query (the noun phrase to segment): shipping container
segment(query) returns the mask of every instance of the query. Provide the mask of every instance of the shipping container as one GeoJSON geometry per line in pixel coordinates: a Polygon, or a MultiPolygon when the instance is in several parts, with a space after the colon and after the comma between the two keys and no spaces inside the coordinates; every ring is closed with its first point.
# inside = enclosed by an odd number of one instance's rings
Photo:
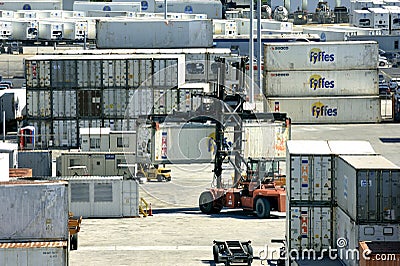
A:
{"type": "Polygon", "coordinates": [[[389,27],[390,15],[389,10],[385,9],[380,7],[381,8],[368,8],[368,12],[369,10],[372,14],[372,23],[371,27],[374,28],[379,28],[383,30],[387,30],[387,34],[388,33],[389,27]]]}
{"type": "Polygon", "coordinates": [[[79,117],[98,118],[101,117],[102,113],[101,94],[101,90],[79,90],[77,91],[78,107],[77,105],[78,113],[79,117]]]}
{"type": "Polygon", "coordinates": [[[124,131],[131,130],[130,126],[129,121],[128,119],[104,119],[104,127],[108,127],[109,128],[113,131],[124,131]]]}
{"type": "Polygon", "coordinates": [[[79,147],[78,136],[77,120],[53,120],[52,124],[53,128],[54,135],[53,136],[53,145],[56,147],[63,147],[67,148],[72,147],[79,147]]]}
{"type": "Polygon", "coordinates": [[[344,210],[354,221],[359,222],[374,223],[383,222],[400,223],[400,205],[396,203],[400,201],[400,168],[380,155],[376,156],[340,156],[335,159],[335,179],[337,183],[335,187],[335,193],[338,206],[344,210]]]}
{"type": "Polygon", "coordinates": [[[333,193],[334,185],[332,179],[332,153],[327,142],[325,141],[306,141],[295,140],[297,141],[287,141],[286,176],[287,200],[291,202],[296,201],[305,204],[320,204],[331,205],[333,200],[333,193]]]}
{"type": "Polygon", "coordinates": [[[155,1],[153,0],[147,0],[143,1],[137,0],[120,0],[117,2],[137,2],[141,4],[141,11],[144,12],[154,12],[155,8],[155,1]]]}
{"type": "Polygon", "coordinates": [[[376,123],[381,121],[381,113],[380,100],[378,96],[358,96],[338,97],[309,97],[267,98],[267,106],[265,109],[270,112],[280,112],[287,113],[292,120],[292,123],[307,124],[340,123],[376,123]]]}
{"type": "Polygon", "coordinates": [[[178,94],[178,100],[179,104],[178,109],[179,111],[184,112],[194,111],[201,107],[202,100],[201,95],[210,91],[210,84],[208,83],[188,83],[179,87],[178,94]]]}
{"type": "Polygon", "coordinates": [[[154,89],[153,92],[153,104],[152,113],[155,114],[169,114],[173,113],[174,109],[176,112],[178,109],[178,90],[176,89],[154,89]]]}
{"type": "Polygon", "coordinates": [[[359,266],[400,266],[400,241],[392,241],[388,242],[380,241],[363,241],[359,243],[359,250],[360,257],[359,266]]]}
{"type": "Polygon", "coordinates": [[[328,140],[327,142],[332,154],[339,155],[377,155],[378,153],[376,152],[368,141],[345,140],[344,140],[328,140]]]}
{"type": "Polygon", "coordinates": [[[108,17],[117,18],[131,17],[133,12],[125,11],[109,11],[95,10],[85,11],[87,17],[92,17],[97,19],[100,18],[105,17],[110,18],[108,17]]]}
{"type": "Polygon", "coordinates": [[[126,76],[127,70],[126,63],[126,59],[123,59],[119,60],[102,60],[103,85],[106,87],[126,87],[126,76]]]}
{"type": "Polygon", "coordinates": [[[34,20],[19,20],[13,19],[12,22],[12,39],[15,40],[36,40],[38,36],[37,37],[39,27],[38,22],[34,20]]]}
{"type": "Polygon", "coordinates": [[[34,19],[38,18],[39,19],[38,15],[36,10],[20,10],[15,12],[14,13],[14,17],[18,19],[34,19]]]}
{"type": "Polygon", "coordinates": [[[131,89],[128,91],[129,99],[127,115],[130,118],[136,118],[143,115],[148,115],[152,113],[154,101],[153,94],[152,90],[149,88],[140,88],[136,89],[131,89]]]}
{"type": "Polygon", "coordinates": [[[45,88],[50,87],[50,63],[51,62],[47,61],[26,60],[25,63],[26,81],[26,85],[27,89],[34,88],[45,88]]]}
{"type": "Polygon", "coordinates": [[[79,124],[79,129],[82,128],[98,128],[103,127],[101,119],[80,119],[78,120],[79,124]]]}
{"type": "Polygon", "coordinates": [[[287,252],[293,255],[295,251],[300,253],[303,251],[312,249],[317,254],[332,248],[333,233],[334,229],[332,224],[333,214],[331,207],[311,206],[298,206],[296,207],[292,206],[287,211],[288,215],[286,223],[287,252]]]}
{"type": "Polygon", "coordinates": [[[127,64],[128,72],[128,86],[132,88],[145,87],[150,87],[152,84],[152,79],[153,71],[152,60],[149,58],[145,58],[141,59],[132,59],[128,60],[127,64]]]}
{"type": "Polygon", "coordinates": [[[63,19],[63,28],[64,32],[63,39],[72,40],[83,40],[88,37],[88,22],[82,19],[83,20],[71,19],[63,19]]]}
{"type": "Polygon", "coordinates": [[[378,71],[376,70],[326,71],[288,71],[266,72],[265,80],[265,95],[268,97],[274,96],[279,97],[300,97],[329,96],[359,96],[364,95],[366,96],[379,94],[378,85],[378,71]]]}
{"type": "Polygon", "coordinates": [[[34,151],[19,151],[18,158],[18,166],[22,168],[32,168],[32,176],[52,176],[52,151],[46,150],[36,150],[34,151]]]}
{"type": "Polygon", "coordinates": [[[378,62],[378,43],[371,41],[348,41],[344,42],[300,42],[278,43],[264,43],[264,66],[266,71],[280,71],[293,70],[297,71],[304,70],[352,70],[356,69],[373,70],[377,68],[378,62]]]}
{"type": "Polygon", "coordinates": [[[28,118],[47,118],[51,117],[51,95],[49,90],[26,90],[26,94],[27,104],[26,103],[27,114],[28,118]]]}
{"type": "Polygon", "coordinates": [[[39,28],[38,35],[39,39],[50,40],[62,40],[62,39],[64,35],[62,22],[48,21],[41,20],[39,23],[39,28]]]}
{"type": "MultiPolygon", "coordinates": [[[[1,169],[9,169],[9,154],[7,153],[0,153],[0,163],[1,169]]],[[[2,171],[2,173],[0,173],[0,182],[7,181],[9,181],[9,172],[5,171],[2,171]]]]}
{"type": "Polygon", "coordinates": [[[77,110],[76,112],[77,105],[76,90],[53,90],[52,93],[52,114],[54,118],[76,118],[77,114],[77,110]]]}
{"type": "Polygon", "coordinates": [[[373,28],[373,14],[367,9],[363,9],[365,10],[354,10],[352,14],[352,24],[357,27],[364,28],[373,28]]]}
{"type": "Polygon", "coordinates": [[[77,86],[80,88],[97,88],[101,87],[102,82],[101,69],[101,61],[99,60],[77,60],[77,86]]]}
{"type": "Polygon", "coordinates": [[[127,107],[127,101],[128,99],[127,94],[128,90],[120,88],[117,88],[113,89],[107,89],[103,90],[103,95],[102,93],[103,99],[103,111],[104,117],[111,118],[120,118],[125,116],[125,114],[127,107]]]}
{"type": "MultiPolygon", "coordinates": [[[[26,89],[22,89],[18,88],[19,89],[8,89],[0,91],[0,111],[1,113],[5,112],[5,122],[14,121],[17,119],[22,119],[26,114],[26,89]]],[[[0,116],[0,122],[3,123],[3,116],[0,116]]]]}
{"type": "Polygon", "coordinates": [[[17,143],[1,142],[0,145],[0,152],[3,153],[7,153],[9,157],[9,168],[18,168],[18,148],[19,148],[17,143]]]}
{"type": "Polygon", "coordinates": [[[332,28],[329,26],[325,27],[303,27],[303,33],[308,34],[316,34],[323,40],[330,42],[334,42],[343,41],[347,40],[347,37],[352,35],[352,32],[346,29],[342,29],[332,28]]]}
{"type": "MultiPolygon", "coordinates": [[[[88,152],[76,152],[62,153],[56,160],[56,172],[57,176],[86,176],[90,175],[95,176],[111,176],[118,175],[122,176],[126,179],[133,179],[134,171],[130,168],[126,167],[128,161],[130,166],[136,164],[136,158],[135,153],[129,152],[124,152],[110,151],[106,152],[90,151],[88,152]]],[[[90,147],[96,147],[98,142],[92,142],[90,147]]]]}
{"type": "Polygon", "coordinates": [[[67,240],[69,236],[68,227],[68,213],[69,209],[68,200],[68,187],[66,182],[32,182],[24,181],[16,182],[4,183],[0,184],[1,195],[3,198],[0,208],[3,217],[7,217],[7,222],[2,222],[2,229],[0,232],[0,242],[17,241],[39,241],[62,240],[67,240]]]}
{"type": "MultiPolygon", "coordinates": [[[[167,3],[167,11],[170,12],[180,13],[197,14],[206,14],[208,19],[222,19],[222,11],[223,7],[221,2],[217,0],[207,0],[203,1],[199,0],[169,0],[167,3]]],[[[161,0],[155,0],[155,13],[163,13],[165,10],[165,2],[161,0]]]]}
{"type": "Polygon", "coordinates": [[[3,265],[24,266],[29,265],[50,265],[65,266],[69,265],[68,254],[69,250],[68,241],[59,241],[37,242],[32,242],[32,240],[28,240],[28,242],[20,242],[0,243],[0,264],[3,265]]]}
{"type": "Polygon", "coordinates": [[[0,22],[0,39],[5,40],[11,39],[13,35],[13,22],[12,24],[11,20],[5,20],[1,19],[0,22]]]}
{"type": "Polygon", "coordinates": [[[337,248],[338,254],[345,264],[351,266],[359,266],[359,257],[362,257],[362,254],[358,254],[360,256],[356,258],[360,241],[398,241],[400,236],[400,224],[374,223],[357,223],[350,218],[340,207],[336,207],[334,212],[336,217],[335,222],[335,244],[334,248],[337,248]]]}
{"type": "Polygon", "coordinates": [[[50,120],[36,120],[30,119],[27,121],[29,125],[34,127],[35,129],[34,144],[34,148],[37,149],[46,149],[50,146],[53,146],[52,136],[51,132],[52,124],[50,120]]]}
{"type": "Polygon", "coordinates": [[[190,20],[165,20],[161,19],[147,20],[128,20],[98,20],[96,24],[96,46],[101,49],[108,48],[189,48],[212,47],[213,43],[212,26],[212,21],[208,19],[190,20]],[[147,34],[150,30],[154,34],[147,34]],[[136,37],[141,35],[141,39],[136,37]]]}
{"type": "Polygon", "coordinates": [[[221,20],[216,19],[214,20],[213,21],[213,35],[231,36],[235,36],[240,34],[240,32],[238,32],[237,23],[235,20],[229,19],[219,19],[221,20]]]}
{"type": "Polygon", "coordinates": [[[91,11],[119,11],[140,12],[141,10],[141,3],[139,2],[131,2],[133,1],[127,2],[98,2],[78,1],[74,1],[73,6],[73,11],[82,11],[86,12],[91,11]]]}
{"type": "Polygon", "coordinates": [[[8,1],[3,1],[2,8],[4,10],[15,11],[19,11],[23,10],[27,11],[32,10],[61,10],[62,8],[62,0],[48,0],[40,1],[34,0],[28,1],[14,0],[16,1],[10,0],[6,0],[8,1]]]}
{"type": "Polygon", "coordinates": [[[11,10],[0,10],[1,18],[4,18],[11,19],[15,18],[14,14],[15,12],[11,10]]]}
{"type": "Polygon", "coordinates": [[[76,61],[74,60],[52,60],[50,64],[51,64],[51,87],[56,88],[72,88],[76,87],[77,78],[76,73],[76,61]]]}
{"type": "Polygon", "coordinates": [[[390,29],[390,33],[392,34],[400,29],[400,6],[398,5],[396,6],[384,6],[384,8],[388,10],[390,15],[389,23],[390,29]]]}

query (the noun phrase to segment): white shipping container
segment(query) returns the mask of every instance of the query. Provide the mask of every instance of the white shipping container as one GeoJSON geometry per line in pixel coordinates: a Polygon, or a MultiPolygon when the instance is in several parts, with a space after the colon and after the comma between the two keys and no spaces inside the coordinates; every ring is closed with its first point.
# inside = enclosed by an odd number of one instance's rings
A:
{"type": "Polygon", "coordinates": [[[79,119],[79,128],[98,128],[102,127],[102,121],[99,119],[79,119]]]}
{"type": "Polygon", "coordinates": [[[383,8],[369,8],[368,11],[370,11],[372,13],[373,23],[372,28],[389,29],[389,26],[390,14],[388,10],[383,8]]]}
{"type": "Polygon", "coordinates": [[[341,97],[301,97],[279,98],[267,97],[267,106],[265,109],[271,112],[280,112],[287,113],[292,120],[292,123],[309,123],[313,124],[326,123],[375,123],[381,121],[381,115],[380,100],[378,96],[373,96],[353,97],[355,96],[341,97]]]}
{"type": "Polygon", "coordinates": [[[178,108],[178,97],[177,93],[178,93],[176,89],[154,89],[153,92],[153,97],[154,101],[153,108],[153,113],[156,114],[171,114],[173,110],[177,110],[178,108]]]}
{"type": "Polygon", "coordinates": [[[275,21],[277,20],[269,19],[262,19],[261,22],[261,27],[262,29],[275,30],[289,31],[293,31],[293,23],[289,22],[275,21]]]}
{"type": "Polygon", "coordinates": [[[34,0],[28,1],[14,0],[16,1],[10,0],[6,0],[8,1],[3,1],[2,8],[3,10],[16,11],[23,10],[27,11],[32,10],[61,10],[62,8],[62,1],[60,0],[50,0],[38,1],[34,0]]]}
{"type": "Polygon", "coordinates": [[[384,6],[385,9],[389,11],[389,24],[391,32],[392,34],[392,31],[395,31],[400,29],[400,6],[398,5],[394,6],[384,6]]]}
{"type": "Polygon", "coordinates": [[[106,87],[125,87],[126,85],[126,60],[103,60],[102,64],[103,74],[103,85],[106,87]]]}
{"type": "MultiPolygon", "coordinates": [[[[177,13],[200,14],[206,14],[207,18],[214,19],[222,19],[222,11],[223,7],[221,2],[217,0],[169,0],[167,3],[167,11],[177,13]]],[[[155,13],[163,13],[165,9],[165,2],[161,0],[155,0],[155,13]]]]}
{"type": "Polygon", "coordinates": [[[77,83],[78,87],[83,88],[91,88],[89,87],[96,88],[101,87],[102,78],[101,75],[101,61],[99,60],[77,60],[77,83]]]}
{"type": "Polygon", "coordinates": [[[76,98],[76,91],[74,90],[67,90],[57,91],[53,90],[52,93],[52,105],[53,117],[60,118],[74,118],[77,116],[76,103],[77,105],[76,98]]]}
{"type": "Polygon", "coordinates": [[[343,140],[328,140],[328,145],[332,153],[332,154],[339,155],[377,155],[377,153],[373,148],[370,143],[371,142],[365,141],[343,140]]]}
{"type": "Polygon", "coordinates": [[[103,114],[107,117],[124,117],[125,115],[126,110],[127,106],[127,90],[125,89],[107,89],[103,90],[103,114]]]}
{"type": "Polygon", "coordinates": [[[11,19],[15,18],[14,13],[16,12],[9,10],[0,10],[0,14],[1,18],[7,19],[11,19]]]}
{"type": "Polygon", "coordinates": [[[68,245],[68,241],[51,241],[47,242],[23,242],[17,243],[13,242],[9,243],[0,243],[0,263],[3,265],[23,266],[30,265],[50,265],[65,266],[69,265],[68,260],[68,253],[69,249],[68,245]]]}
{"type": "Polygon", "coordinates": [[[70,20],[64,19],[63,22],[63,31],[64,35],[63,37],[64,39],[73,40],[84,40],[86,36],[87,39],[88,37],[88,22],[83,20],[74,20],[76,19],[70,20]]]}
{"type": "Polygon", "coordinates": [[[53,122],[54,142],[54,146],[59,147],[78,147],[78,144],[79,145],[77,140],[78,136],[77,127],[77,121],[75,120],[54,120],[53,122]]]}
{"type": "Polygon", "coordinates": [[[128,60],[128,86],[133,88],[137,88],[141,86],[146,87],[147,87],[151,86],[152,82],[151,78],[153,73],[152,61],[153,60],[144,58],[142,59],[132,59],[128,60]]]}
{"type": "Polygon", "coordinates": [[[330,204],[333,200],[332,164],[332,155],[328,143],[325,141],[287,141],[286,176],[287,198],[288,201],[296,201],[310,204],[319,202],[319,204],[326,203],[330,204]]]}
{"type": "Polygon", "coordinates": [[[132,118],[136,118],[142,115],[147,115],[151,114],[154,103],[152,102],[154,101],[153,94],[152,90],[149,88],[139,88],[137,89],[130,89],[128,92],[129,100],[127,108],[126,117],[132,118]]]}
{"type": "Polygon", "coordinates": [[[52,128],[51,122],[46,121],[34,120],[28,120],[28,124],[29,124],[35,127],[35,148],[45,149],[53,145],[52,141],[51,140],[51,126],[52,128]]]}
{"type": "Polygon", "coordinates": [[[38,241],[61,240],[67,240],[69,236],[68,227],[68,214],[69,210],[68,199],[68,187],[66,182],[42,182],[36,181],[32,182],[22,181],[21,182],[3,183],[0,186],[2,201],[0,207],[0,211],[7,220],[2,222],[2,229],[0,232],[0,242],[16,241],[38,241]]]}
{"type": "Polygon", "coordinates": [[[50,117],[51,115],[50,95],[50,91],[36,90],[28,90],[26,91],[27,103],[26,107],[27,109],[27,114],[29,117],[36,118],[41,118],[50,117]]]}
{"type": "MultiPolygon", "coordinates": [[[[0,165],[1,169],[9,169],[9,154],[7,153],[0,153],[0,165]]],[[[9,171],[2,171],[2,173],[0,173],[0,182],[7,181],[9,181],[9,171]]]]}
{"type": "Polygon", "coordinates": [[[372,70],[377,68],[378,60],[378,43],[371,41],[348,41],[344,42],[301,42],[279,43],[264,43],[264,66],[266,71],[305,70],[342,70],[359,69],[372,70]]]}
{"type": "Polygon", "coordinates": [[[212,25],[212,21],[208,19],[188,20],[171,20],[155,19],[153,20],[98,20],[96,24],[96,33],[97,31],[96,42],[97,48],[183,48],[212,47],[213,43],[212,25]],[[153,32],[153,34],[148,34],[148,32],[153,32]],[[141,35],[141,39],[136,37],[141,35]]]}
{"type": "Polygon", "coordinates": [[[235,36],[240,33],[237,30],[237,22],[233,20],[230,20],[223,19],[219,20],[213,20],[213,35],[233,36],[235,36]]]}
{"type": "Polygon", "coordinates": [[[284,97],[295,97],[334,96],[350,96],[373,95],[379,95],[378,82],[378,71],[376,70],[356,70],[326,71],[322,70],[306,71],[283,71],[265,72],[265,93],[267,97],[273,96],[284,97]]]}
{"type": "Polygon", "coordinates": [[[30,61],[28,58],[25,62],[26,80],[27,85],[26,83],[27,88],[31,88],[48,87],[50,86],[50,62],[48,61],[38,61],[34,60],[30,61]]]}
{"type": "Polygon", "coordinates": [[[127,2],[98,2],[78,1],[74,1],[73,6],[73,11],[82,11],[86,12],[91,11],[119,11],[136,12],[140,12],[141,10],[141,3],[139,2],[131,2],[133,1],[127,2]]]}
{"type": "Polygon", "coordinates": [[[158,87],[171,88],[177,86],[178,84],[179,73],[178,72],[180,69],[178,65],[178,60],[174,59],[157,59],[159,60],[154,60],[154,68],[153,83],[153,87],[158,87]]]}
{"type": "Polygon", "coordinates": [[[374,223],[366,223],[362,224],[354,222],[341,208],[337,207],[335,209],[335,235],[334,239],[335,248],[338,248],[338,254],[342,254],[341,258],[347,266],[359,266],[359,260],[354,257],[353,251],[358,248],[358,243],[361,241],[398,241],[400,236],[400,224],[374,223]]]}
{"type": "Polygon", "coordinates": [[[61,22],[49,21],[45,21],[41,20],[39,23],[39,28],[38,35],[39,39],[52,40],[61,40],[64,36],[63,27],[63,23],[61,22]]]}
{"type": "Polygon", "coordinates": [[[12,38],[13,32],[13,26],[11,21],[7,20],[0,19],[0,39],[4,40],[8,40],[8,39],[12,38]]]}
{"type": "Polygon", "coordinates": [[[335,192],[338,206],[344,210],[354,221],[375,223],[380,222],[391,222],[400,223],[400,205],[396,203],[400,201],[400,168],[381,156],[341,156],[335,159],[336,170],[334,179],[336,180],[335,192]]]}
{"type": "Polygon", "coordinates": [[[125,131],[129,130],[129,122],[125,119],[104,119],[104,127],[108,127],[113,131],[125,131]]]}
{"type": "Polygon", "coordinates": [[[352,17],[353,25],[357,27],[364,28],[373,28],[373,22],[374,20],[373,15],[370,11],[366,10],[354,10],[352,14],[352,17]]]}
{"type": "Polygon", "coordinates": [[[39,26],[37,21],[31,20],[18,20],[14,19],[12,22],[13,31],[12,32],[12,38],[15,40],[33,40],[37,38],[38,30],[39,26]]]}
{"type": "Polygon", "coordinates": [[[288,254],[292,255],[297,253],[293,252],[295,251],[299,252],[311,249],[315,252],[318,253],[325,249],[325,251],[332,247],[333,233],[334,228],[332,222],[333,215],[331,207],[305,206],[300,206],[298,207],[292,206],[287,211],[288,215],[286,223],[286,237],[288,254]]]}
{"type": "Polygon", "coordinates": [[[328,26],[329,27],[303,27],[303,33],[306,34],[318,34],[321,40],[332,42],[344,41],[347,40],[347,37],[352,35],[350,31],[345,29],[340,29],[332,28],[328,26]]]}

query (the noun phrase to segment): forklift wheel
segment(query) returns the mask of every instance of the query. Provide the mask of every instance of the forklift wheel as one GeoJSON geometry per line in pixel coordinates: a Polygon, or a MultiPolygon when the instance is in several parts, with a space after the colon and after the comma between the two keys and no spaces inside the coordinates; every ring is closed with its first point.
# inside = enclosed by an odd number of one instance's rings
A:
{"type": "Polygon", "coordinates": [[[218,245],[214,245],[213,248],[213,252],[214,262],[216,263],[220,263],[219,256],[219,249],[218,245]]]}
{"type": "Polygon", "coordinates": [[[162,182],[164,179],[165,178],[161,175],[157,175],[157,180],[158,182],[162,182]]]}
{"type": "Polygon", "coordinates": [[[214,212],[213,203],[213,197],[210,191],[203,191],[199,198],[199,207],[202,213],[209,214],[213,213],[214,212]]]}
{"type": "Polygon", "coordinates": [[[268,218],[270,215],[270,204],[268,200],[265,198],[261,197],[259,198],[258,198],[256,202],[255,209],[256,213],[259,218],[268,218]]]}

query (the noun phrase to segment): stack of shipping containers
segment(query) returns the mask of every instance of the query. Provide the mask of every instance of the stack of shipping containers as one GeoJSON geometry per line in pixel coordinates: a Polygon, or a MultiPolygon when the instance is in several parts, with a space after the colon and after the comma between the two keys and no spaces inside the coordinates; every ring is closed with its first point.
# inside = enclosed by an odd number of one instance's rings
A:
{"type": "Polygon", "coordinates": [[[264,44],[264,88],[267,99],[267,110],[274,112],[286,112],[292,119],[293,123],[373,123],[381,121],[380,108],[380,101],[378,95],[378,44],[374,42],[329,42],[307,43],[297,42],[295,43],[270,43],[264,44]]]}
{"type": "Polygon", "coordinates": [[[26,60],[27,119],[28,123],[37,129],[36,147],[45,148],[49,146],[60,147],[79,147],[79,129],[93,127],[109,127],[113,130],[134,130],[135,124],[133,119],[141,115],[146,115],[151,113],[166,114],[177,108],[177,87],[184,83],[184,55],[129,55],[120,54],[116,55],[50,55],[36,56],[26,60]]]}
{"type": "MultiPolygon", "coordinates": [[[[341,254],[349,254],[349,256],[343,256],[342,260],[348,265],[358,265],[358,259],[352,256],[353,251],[358,249],[360,241],[378,241],[382,242],[399,241],[400,233],[400,190],[400,168],[381,156],[378,155],[374,156],[339,156],[335,158],[335,193],[337,204],[335,211],[335,242],[341,254]]],[[[362,257],[362,253],[358,256],[362,257]]]]}
{"type": "Polygon", "coordinates": [[[287,148],[286,169],[287,176],[286,180],[287,194],[287,215],[286,230],[287,250],[293,255],[294,250],[300,252],[311,249],[318,253],[325,249],[332,247],[333,233],[332,221],[333,215],[332,165],[332,155],[327,141],[287,141],[287,148]]]}
{"type": "Polygon", "coordinates": [[[2,265],[68,265],[68,241],[69,237],[68,224],[68,213],[69,209],[68,200],[68,187],[66,182],[15,181],[11,182],[2,182],[0,185],[0,194],[3,199],[0,207],[0,211],[4,219],[0,233],[0,260],[2,265]]]}

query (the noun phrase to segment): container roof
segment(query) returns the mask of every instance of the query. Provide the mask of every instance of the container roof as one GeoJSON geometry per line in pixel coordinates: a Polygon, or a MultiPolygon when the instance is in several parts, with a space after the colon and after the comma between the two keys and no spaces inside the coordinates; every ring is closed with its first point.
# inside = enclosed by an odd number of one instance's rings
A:
{"type": "Polygon", "coordinates": [[[287,149],[288,153],[293,154],[310,154],[327,155],[331,154],[331,151],[328,145],[327,141],[317,140],[289,140],[287,143],[287,149]]]}
{"type": "Polygon", "coordinates": [[[352,166],[356,169],[360,170],[367,169],[372,169],[393,170],[400,170],[400,167],[396,165],[387,159],[380,155],[373,156],[353,155],[344,155],[339,157],[352,166]]]}
{"type": "Polygon", "coordinates": [[[109,128],[97,128],[93,127],[95,128],[81,128],[80,130],[80,134],[83,135],[105,135],[110,134],[111,129],[109,128]]]}
{"type": "Polygon", "coordinates": [[[330,140],[329,139],[328,144],[333,154],[342,155],[351,155],[372,154],[376,155],[377,154],[371,145],[368,141],[363,141],[341,140],[330,140]]]}
{"type": "Polygon", "coordinates": [[[0,249],[11,248],[57,248],[66,247],[67,245],[67,241],[49,241],[45,242],[23,242],[13,243],[15,242],[9,243],[0,243],[0,249]]]}

